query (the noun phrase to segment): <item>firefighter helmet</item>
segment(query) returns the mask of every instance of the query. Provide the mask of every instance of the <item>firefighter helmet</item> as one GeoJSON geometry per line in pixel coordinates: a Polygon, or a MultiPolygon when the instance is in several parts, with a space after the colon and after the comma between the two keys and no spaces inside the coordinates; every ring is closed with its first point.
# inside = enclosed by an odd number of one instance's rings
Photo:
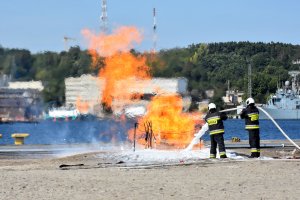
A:
{"type": "Polygon", "coordinates": [[[215,109],[216,109],[216,105],[214,103],[210,103],[208,106],[208,110],[215,109]]]}
{"type": "Polygon", "coordinates": [[[251,104],[254,104],[255,103],[254,99],[250,97],[250,99],[249,97],[246,101],[246,104],[247,106],[251,104]]]}

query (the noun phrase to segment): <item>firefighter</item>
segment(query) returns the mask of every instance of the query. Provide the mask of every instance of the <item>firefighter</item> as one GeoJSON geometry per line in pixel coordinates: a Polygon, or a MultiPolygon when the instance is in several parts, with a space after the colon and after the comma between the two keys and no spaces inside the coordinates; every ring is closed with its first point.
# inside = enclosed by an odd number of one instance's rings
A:
{"type": "Polygon", "coordinates": [[[249,136],[249,142],[251,150],[251,156],[249,156],[253,158],[258,157],[260,157],[260,139],[259,120],[259,111],[255,105],[255,103],[254,99],[250,97],[246,101],[246,108],[243,109],[240,115],[242,119],[245,119],[245,129],[248,130],[249,136]]]}
{"type": "Polygon", "coordinates": [[[208,105],[208,112],[204,119],[207,122],[209,130],[211,142],[210,154],[210,158],[216,158],[216,149],[218,144],[220,158],[227,158],[225,148],[223,133],[224,135],[224,129],[223,120],[225,120],[228,118],[226,114],[227,113],[221,113],[216,110],[216,106],[213,102],[208,105]]]}

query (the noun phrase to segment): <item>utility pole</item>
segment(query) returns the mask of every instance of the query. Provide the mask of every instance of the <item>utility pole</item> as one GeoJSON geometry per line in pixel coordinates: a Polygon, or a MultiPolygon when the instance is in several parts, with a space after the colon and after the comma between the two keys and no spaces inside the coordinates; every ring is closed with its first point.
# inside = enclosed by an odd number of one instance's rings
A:
{"type": "Polygon", "coordinates": [[[156,17],[156,10],[157,9],[153,8],[153,50],[154,54],[156,51],[157,39],[156,28],[157,30],[156,17]]]}
{"type": "Polygon", "coordinates": [[[227,88],[229,94],[230,91],[230,80],[227,80],[227,88]]]}
{"type": "Polygon", "coordinates": [[[107,18],[108,20],[107,13],[107,2],[106,0],[102,0],[101,11],[102,11],[100,19],[101,23],[100,29],[102,31],[100,32],[107,33],[108,30],[107,25],[107,18]]]}
{"type": "Polygon", "coordinates": [[[249,62],[248,65],[248,97],[252,97],[252,80],[251,79],[252,75],[251,62],[249,62]]]}

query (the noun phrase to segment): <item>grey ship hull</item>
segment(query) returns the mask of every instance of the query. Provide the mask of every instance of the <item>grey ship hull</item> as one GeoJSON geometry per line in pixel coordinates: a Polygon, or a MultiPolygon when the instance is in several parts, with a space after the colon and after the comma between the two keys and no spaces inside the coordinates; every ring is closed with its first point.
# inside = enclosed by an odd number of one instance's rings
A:
{"type": "MultiPolygon", "coordinates": [[[[300,109],[274,109],[262,107],[265,111],[275,119],[300,119],[300,109]]],[[[269,119],[261,110],[260,112],[260,119],[269,119]]]]}

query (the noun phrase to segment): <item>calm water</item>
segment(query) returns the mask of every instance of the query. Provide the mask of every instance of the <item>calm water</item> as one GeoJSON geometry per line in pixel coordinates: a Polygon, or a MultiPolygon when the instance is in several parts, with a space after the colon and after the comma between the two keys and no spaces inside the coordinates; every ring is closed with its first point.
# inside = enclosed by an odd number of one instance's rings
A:
{"type": "MultiPolygon", "coordinates": [[[[14,144],[14,139],[10,137],[12,133],[30,133],[29,137],[25,139],[25,144],[59,144],[82,143],[90,143],[102,141],[102,142],[119,141],[125,141],[127,138],[127,131],[134,127],[134,122],[121,122],[110,120],[104,120],[100,121],[69,121],[67,122],[63,121],[59,122],[45,121],[38,123],[22,123],[0,124],[0,133],[2,134],[2,138],[0,138],[0,144],[14,144]]],[[[248,135],[244,128],[244,120],[231,119],[226,121],[225,122],[225,139],[231,139],[231,137],[238,137],[242,139],[248,139],[248,135]]],[[[261,139],[285,139],[284,137],[270,120],[260,120],[261,130],[261,139]]],[[[300,120],[277,120],[278,123],[285,132],[293,139],[300,139],[300,120]]],[[[208,135],[207,133],[203,139],[208,139],[208,135]]]]}

